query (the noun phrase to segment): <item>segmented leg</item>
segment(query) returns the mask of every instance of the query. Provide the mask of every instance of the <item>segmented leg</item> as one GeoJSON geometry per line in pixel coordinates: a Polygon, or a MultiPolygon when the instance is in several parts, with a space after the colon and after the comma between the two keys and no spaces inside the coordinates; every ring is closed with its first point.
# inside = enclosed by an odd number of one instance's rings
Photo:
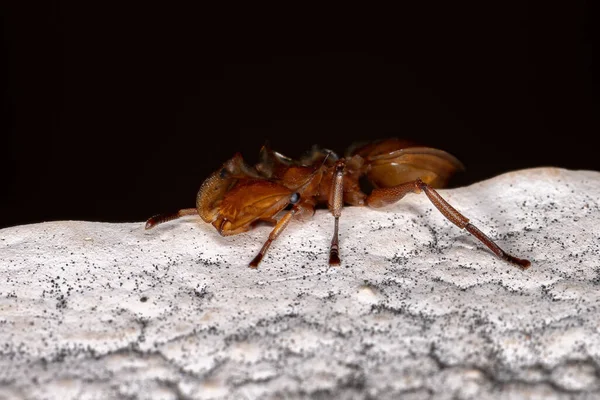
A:
{"type": "Polygon", "coordinates": [[[340,265],[338,232],[339,220],[343,206],[343,181],[345,164],[343,160],[341,160],[336,163],[334,175],[328,201],[328,205],[335,219],[334,222],[334,230],[330,250],[329,264],[333,266],[340,265]]]}
{"type": "Polygon", "coordinates": [[[257,268],[259,264],[269,248],[272,242],[280,235],[290,222],[292,217],[299,211],[299,207],[300,206],[296,205],[286,213],[277,223],[271,232],[267,240],[264,244],[260,251],[252,261],[250,262],[249,267],[252,268],[257,268]]]}
{"type": "Polygon", "coordinates": [[[145,229],[150,229],[154,227],[159,224],[167,222],[184,216],[191,215],[198,215],[198,212],[196,208],[187,208],[174,213],[156,215],[147,220],[145,227],[145,229]]]}
{"type": "Polygon", "coordinates": [[[469,219],[464,216],[443,199],[434,189],[419,179],[393,187],[374,189],[367,199],[367,204],[371,207],[379,207],[397,202],[409,193],[414,193],[419,194],[423,190],[435,207],[449,220],[461,229],[465,229],[483,243],[494,253],[499,257],[515,265],[523,270],[527,269],[531,265],[530,261],[512,256],[503,250],[492,240],[475,226],[469,222],[469,219]]]}

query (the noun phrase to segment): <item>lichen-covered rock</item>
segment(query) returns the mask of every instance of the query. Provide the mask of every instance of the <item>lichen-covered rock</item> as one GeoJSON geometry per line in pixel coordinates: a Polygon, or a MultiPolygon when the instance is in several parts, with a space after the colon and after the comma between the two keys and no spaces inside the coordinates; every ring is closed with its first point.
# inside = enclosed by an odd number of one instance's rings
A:
{"type": "Polygon", "coordinates": [[[271,248],[257,271],[246,267],[270,232],[266,227],[233,237],[220,237],[212,227],[191,216],[145,232],[143,223],[116,224],[62,221],[0,229],[0,398],[101,399],[113,398],[174,399],[327,397],[332,398],[532,398],[546,399],[600,397],[600,173],[546,168],[509,173],[465,188],[439,191],[446,199],[509,252],[532,261],[532,267],[524,272],[497,258],[470,235],[445,220],[424,195],[411,195],[386,209],[345,208],[340,222],[342,267],[331,268],[326,265],[334,220],[325,210],[305,223],[293,222],[271,248]]]}

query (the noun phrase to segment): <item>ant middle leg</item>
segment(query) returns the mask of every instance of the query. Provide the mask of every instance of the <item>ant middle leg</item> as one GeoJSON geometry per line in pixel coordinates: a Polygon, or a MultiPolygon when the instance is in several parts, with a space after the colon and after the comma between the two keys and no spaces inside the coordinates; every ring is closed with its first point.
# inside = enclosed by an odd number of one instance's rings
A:
{"type": "Polygon", "coordinates": [[[530,261],[518,258],[509,254],[503,250],[491,239],[470,222],[468,218],[463,215],[442,198],[435,190],[420,179],[388,188],[376,188],[367,198],[367,205],[374,208],[380,207],[397,202],[409,193],[413,193],[417,194],[424,192],[436,208],[449,220],[461,229],[465,229],[484,244],[495,254],[500,258],[513,264],[523,270],[527,269],[531,265],[530,261]]]}
{"type": "Polygon", "coordinates": [[[343,183],[345,164],[343,159],[336,162],[333,181],[330,190],[328,202],[328,206],[334,217],[334,231],[331,243],[329,263],[332,266],[336,266],[340,265],[341,261],[339,257],[339,243],[338,234],[339,220],[343,206],[343,183]]]}

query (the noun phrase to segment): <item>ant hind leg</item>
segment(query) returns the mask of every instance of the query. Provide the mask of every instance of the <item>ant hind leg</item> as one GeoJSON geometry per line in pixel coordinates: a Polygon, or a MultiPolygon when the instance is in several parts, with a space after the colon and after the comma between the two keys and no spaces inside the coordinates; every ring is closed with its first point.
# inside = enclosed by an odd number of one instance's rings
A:
{"type": "Polygon", "coordinates": [[[397,202],[409,193],[419,194],[423,191],[436,208],[449,220],[461,229],[465,229],[484,244],[495,254],[500,258],[509,262],[524,270],[530,267],[530,261],[518,258],[507,253],[503,250],[491,239],[470,222],[468,218],[463,215],[442,198],[433,188],[418,178],[417,180],[405,183],[392,187],[374,189],[372,193],[367,197],[367,205],[374,208],[380,207],[397,202]]]}

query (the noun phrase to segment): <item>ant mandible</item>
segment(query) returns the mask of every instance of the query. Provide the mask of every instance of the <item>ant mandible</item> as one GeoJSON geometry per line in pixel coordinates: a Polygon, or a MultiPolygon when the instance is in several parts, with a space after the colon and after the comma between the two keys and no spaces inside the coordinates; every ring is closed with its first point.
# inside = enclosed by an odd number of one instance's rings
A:
{"type": "Polygon", "coordinates": [[[213,225],[222,236],[233,235],[248,231],[259,223],[267,223],[275,226],[260,251],[248,266],[257,268],[272,243],[284,230],[293,218],[300,219],[314,215],[316,205],[326,204],[334,217],[334,231],[330,248],[329,265],[340,265],[338,233],[339,221],[344,204],[377,208],[397,202],[407,194],[424,192],[436,208],[449,220],[461,229],[465,229],[483,243],[500,258],[509,262],[524,270],[530,266],[530,262],[507,253],[439,195],[434,188],[443,187],[455,172],[464,168],[461,162],[449,153],[438,149],[416,146],[409,142],[397,139],[388,139],[364,145],[351,147],[343,159],[331,151],[315,147],[299,160],[293,160],[265,146],[261,149],[259,161],[254,167],[247,165],[239,152],[204,181],[199,190],[196,200],[196,208],[183,209],[175,213],[158,215],[148,219],[144,228],[149,229],[157,225],[183,216],[198,214],[204,221],[213,225]],[[365,176],[374,189],[367,195],[361,189],[359,180],[365,176]],[[292,207],[278,220],[274,217],[289,206],[292,207]]]}

